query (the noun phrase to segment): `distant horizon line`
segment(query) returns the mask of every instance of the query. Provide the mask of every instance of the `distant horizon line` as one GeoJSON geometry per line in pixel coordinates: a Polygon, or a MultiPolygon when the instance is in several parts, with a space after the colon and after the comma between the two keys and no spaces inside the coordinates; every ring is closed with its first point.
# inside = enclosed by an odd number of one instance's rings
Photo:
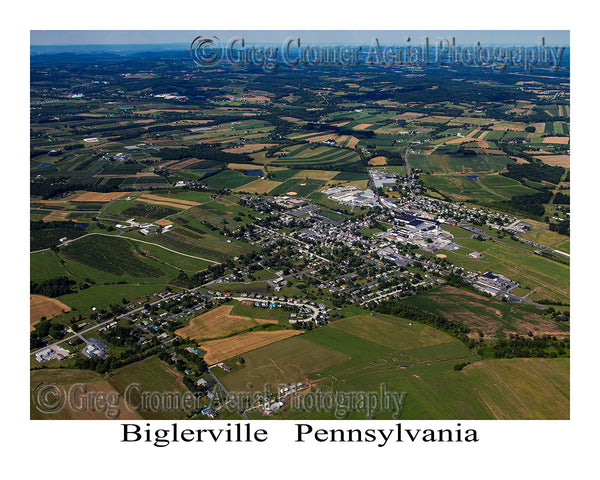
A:
{"type": "MultiPolygon", "coordinates": [[[[92,43],[70,44],[30,44],[30,48],[38,48],[61,47],[67,48],[86,47],[94,47],[143,46],[184,46],[189,47],[191,42],[171,42],[149,43],[92,43]]],[[[481,45],[500,46],[526,46],[538,43],[521,41],[509,42],[500,42],[496,41],[492,42],[480,42],[481,45]]],[[[335,45],[369,45],[365,42],[352,42],[344,41],[336,42],[314,41],[308,45],[324,45],[328,46],[335,45]]],[[[381,45],[390,46],[410,44],[414,46],[420,46],[424,43],[421,41],[410,42],[405,41],[401,42],[382,42],[381,45]]],[[[265,42],[253,41],[254,44],[267,45],[279,45],[288,40],[287,38],[278,42],[270,40],[265,42]]],[[[551,46],[570,47],[570,43],[554,43],[548,42],[545,46],[551,46]]],[[[465,45],[473,45],[478,42],[466,41],[461,43],[465,45]]],[[[429,45],[431,46],[438,42],[433,41],[429,45]]]]}

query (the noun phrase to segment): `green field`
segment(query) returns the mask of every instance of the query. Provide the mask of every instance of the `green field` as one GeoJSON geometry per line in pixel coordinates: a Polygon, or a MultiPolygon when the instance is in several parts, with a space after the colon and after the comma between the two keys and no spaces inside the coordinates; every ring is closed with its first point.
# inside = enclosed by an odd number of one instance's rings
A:
{"type": "Polygon", "coordinates": [[[454,242],[464,247],[456,251],[444,251],[448,260],[457,266],[476,272],[482,272],[491,271],[502,274],[519,283],[521,287],[531,290],[535,288],[536,292],[529,297],[533,302],[542,299],[569,303],[570,270],[568,266],[543,257],[534,253],[529,250],[494,241],[481,242],[473,239],[459,239],[454,242]],[[473,259],[466,256],[472,251],[477,251],[483,253],[484,257],[480,259],[473,259]]]}
{"type": "MultiPolygon", "coordinates": [[[[32,281],[38,282],[66,275],[80,286],[87,283],[89,287],[71,294],[63,295],[59,299],[83,315],[89,314],[93,306],[100,308],[119,303],[124,297],[132,301],[164,290],[169,282],[175,278],[181,269],[194,273],[207,267],[209,262],[179,255],[155,246],[142,244],[128,240],[124,237],[114,237],[95,235],[78,240],[59,250],[58,254],[48,251],[32,254],[30,262],[30,277],[32,281]]],[[[58,322],[73,314],[57,317],[58,322]]]]}
{"type": "Polygon", "coordinates": [[[299,146],[293,146],[288,148],[288,154],[281,158],[272,159],[269,164],[288,167],[317,169],[321,168],[334,169],[355,170],[361,168],[360,159],[357,153],[347,149],[322,146],[318,146],[310,144],[304,144],[299,146]]]}
{"type": "Polygon", "coordinates": [[[168,271],[175,271],[168,267],[163,267],[151,259],[141,258],[134,245],[123,238],[93,235],[73,242],[68,246],[60,249],[58,256],[51,252],[43,252],[32,254],[31,259],[30,271],[31,279],[37,281],[61,275],[70,275],[82,283],[86,279],[100,283],[127,281],[138,281],[142,279],[157,279],[165,276],[168,271]],[[98,253],[97,257],[91,253],[98,253]]]}
{"type": "MultiPolygon", "coordinates": [[[[220,189],[225,188],[230,189],[234,189],[253,181],[257,178],[244,175],[243,173],[237,170],[224,170],[211,176],[201,179],[202,183],[214,188],[220,189]]],[[[249,164],[249,168],[254,168],[253,164],[249,164]]]]}
{"type": "Polygon", "coordinates": [[[308,195],[322,187],[326,182],[321,180],[309,179],[298,179],[294,178],[286,181],[269,192],[269,195],[285,195],[289,192],[296,192],[297,196],[303,197],[308,195]]]}
{"type": "Polygon", "coordinates": [[[318,214],[331,220],[337,223],[341,223],[348,219],[346,216],[329,210],[323,209],[318,210],[318,214]]]}
{"type": "MultiPolygon", "coordinates": [[[[92,313],[91,307],[104,308],[111,304],[120,304],[123,298],[133,302],[147,297],[151,298],[156,294],[165,290],[168,282],[159,279],[154,281],[141,281],[123,284],[95,285],[76,293],[61,296],[56,298],[62,302],[72,307],[74,311],[64,315],[65,318],[71,318],[76,312],[85,316],[92,313]]],[[[173,290],[178,290],[175,286],[173,290]]]]}
{"type": "MultiPolygon", "coordinates": [[[[402,419],[418,419],[569,418],[569,359],[538,359],[480,360],[469,352],[463,344],[444,334],[414,322],[410,327],[405,320],[387,316],[360,315],[335,322],[329,326],[244,354],[245,364],[222,378],[228,388],[234,391],[264,390],[267,383],[273,392],[279,383],[312,382],[311,392],[320,391],[324,392],[377,391],[384,383],[388,391],[407,393],[402,419]],[[455,371],[454,367],[457,362],[471,363],[463,371],[455,371]]],[[[276,417],[292,419],[335,419],[335,412],[293,411],[288,407],[276,417]]],[[[365,412],[352,412],[347,418],[365,419],[365,412]]],[[[379,412],[374,418],[391,418],[391,413],[379,412]]]]}
{"type": "Polygon", "coordinates": [[[280,182],[284,182],[292,177],[298,173],[297,170],[291,169],[279,169],[275,170],[276,167],[268,168],[268,179],[274,181],[280,182]]]}
{"type": "MultiPolygon", "coordinates": [[[[141,391],[146,392],[169,392],[184,393],[188,391],[181,381],[181,374],[177,372],[171,367],[154,356],[145,360],[125,367],[115,372],[108,378],[108,382],[119,392],[124,395],[130,385],[135,384],[141,385],[139,388],[132,389],[133,394],[131,396],[133,407],[139,405],[140,399],[137,393],[141,391]]],[[[139,414],[142,418],[149,419],[177,419],[186,418],[186,412],[182,411],[144,412],[139,410],[139,414]]]]}
{"type": "Polygon", "coordinates": [[[455,342],[452,338],[436,329],[423,325],[396,319],[392,317],[385,317],[381,315],[374,316],[362,314],[333,322],[332,327],[358,337],[398,351],[406,350],[426,346],[455,342]]]}
{"type": "Polygon", "coordinates": [[[359,172],[341,172],[331,179],[332,182],[337,181],[354,181],[367,180],[369,176],[365,173],[359,172]]]}
{"type": "MultiPolygon", "coordinates": [[[[74,385],[80,384],[89,387],[89,391],[101,392],[109,392],[112,390],[111,385],[106,383],[103,377],[95,372],[83,370],[62,368],[53,369],[47,368],[30,372],[30,418],[33,420],[45,419],[54,420],[61,420],[78,419],[86,418],[85,414],[79,414],[66,406],[50,413],[44,413],[43,403],[38,403],[37,396],[38,389],[44,386],[54,386],[58,387],[53,391],[62,392],[67,396],[70,388],[74,385]]],[[[104,419],[108,418],[104,413],[99,413],[95,418],[104,419]]],[[[121,418],[137,418],[139,417],[125,414],[121,418]]],[[[123,407],[123,403],[119,403],[119,409],[123,407]]]]}
{"type": "Polygon", "coordinates": [[[511,162],[508,157],[500,155],[482,155],[466,156],[458,154],[443,154],[439,153],[444,147],[439,147],[436,152],[429,155],[419,154],[412,154],[409,158],[409,163],[412,168],[418,168],[425,172],[449,174],[454,173],[478,173],[500,171],[506,169],[506,164],[511,162]]]}
{"type": "Polygon", "coordinates": [[[484,403],[495,419],[570,419],[570,359],[559,358],[557,359],[509,359],[487,360],[470,365],[464,369],[465,380],[471,385],[478,401],[484,403]]]}
{"type": "Polygon", "coordinates": [[[482,204],[488,204],[494,201],[508,200],[516,195],[523,195],[537,193],[532,189],[524,186],[517,181],[513,179],[499,175],[483,175],[477,176],[477,179],[471,179],[464,175],[458,175],[425,175],[421,177],[426,186],[435,189],[454,200],[459,201],[470,199],[482,204]]]}
{"type": "Polygon", "coordinates": [[[256,307],[252,305],[245,305],[241,302],[237,302],[231,311],[229,315],[236,315],[251,318],[252,320],[256,319],[275,320],[282,325],[289,326],[289,317],[295,310],[288,311],[278,308],[269,309],[267,308],[256,307]]]}
{"type": "Polygon", "coordinates": [[[539,231],[522,235],[522,239],[523,238],[530,240],[543,245],[549,246],[562,251],[569,253],[570,249],[570,238],[566,236],[560,234],[547,229],[545,230],[539,230],[539,231]]]}

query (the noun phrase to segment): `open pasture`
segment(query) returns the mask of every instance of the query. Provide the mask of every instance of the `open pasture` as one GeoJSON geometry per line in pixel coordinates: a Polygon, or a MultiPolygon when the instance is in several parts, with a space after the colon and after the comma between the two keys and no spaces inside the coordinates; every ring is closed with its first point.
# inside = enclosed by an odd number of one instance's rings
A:
{"type": "Polygon", "coordinates": [[[68,198],[69,201],[86,202],[110,202],[119,198],[129,195],[130,192],[111,192],[107,193],[91,192],[85,192],[68,198]]]}
{"type": "Polygon", "coordinates": [[[491,359],[471,364],[464,369],[464,376],[476,398],[485,405],[494,419],[570,419],[570,359],[566,358],[547,359],[525,358],[491,359]]]}
{"type": "Polygon", "coordinates": [[[74,369],[62,369],[43,369],[30,372],[30,388],[31,392],[30,417],[33,420],[49,419],[56,420],[104,420],[108,419],[131,420],[139,420],[140,416],[129,409],[125,403],[123,395],[119,394],[109,382],[97,373],[91,371],[74,369]],[[55,412],[47,414],[41,412],[34,400],[36,395],[36,389],[45,385],[58,385],[67,394],[76,384],[87,390],[73,391],[71,392],[102,392],[111,403],[110,407],[104,411],[96,410],[79,411],[76,405],[66,402],[63,408],[55,412]]]}
{"type": "Polygon", "coordinates": [[[288,180],[275,188],[269,193],[272,195],[293,195],[289,192],[294,192],[294,195],[301,196],[307,196],[320,188],[324,185],[326,181],[302,178],[293,178],[288,180]]]}
{"type": "Polygon", "coordinates": [[[330,180],[334,177],[340,172],[336,171],[312,170],[302,170],[295,173],[291,178],[301,179],[305,179],[322,180],[326,181],[330,180]]]}
{"type": "Polygon", "coordinates": [[[405,350],[427,346],[455,342],[453,338],[431,327],[397,318],[391,316],[360,314],[355,316],[339,320],[331,324],[332,328],[341,330],[366,340],[377,343],[397,351],[405,350]]]}

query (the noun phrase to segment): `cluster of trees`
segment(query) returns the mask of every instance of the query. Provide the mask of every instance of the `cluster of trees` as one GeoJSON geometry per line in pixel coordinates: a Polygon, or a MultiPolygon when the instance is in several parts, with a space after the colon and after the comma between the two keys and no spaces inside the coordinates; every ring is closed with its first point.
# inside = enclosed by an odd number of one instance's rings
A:
{"type": "Polygon", "coordinates": [[[52,298],[76,292],[71,287],[77,283],[66,276],[60,276],[37,283],[37,282],[30,281],[30,294],[40,295],[52,298]]]}
{"type": "Polygon", "coordinates": [[[565,172],[565,168],[560,166],[551,166],[540,162],[536,163],[513,163],[507,164],[507,172],[502,172],[501,175],[514,179],[522,183],[525,178],[534,182],[540,182],[544,181],[555,184],[558,184],[565,172]]]}
{"type": "Polygon", "coordinates": [[[178,356],[183,357],[188,364],[197,370],[200,374],[207,371],[208,367],[202,356],[197,354],[192,353],[181,347],[175,347],[175,351],[178,356]]]}
{"type": "Polygon", "coordinates": [[[554,197],[553,202],[554,204],[563,205],[569,205],[570,203],[570,195],[561,193],[562,192],[557,192],[554,197]]]}
{"type": "MultiPolygon", "coordinates": [[[[208,367],[202,356],[189,352],[183,348],[175,347],[175,351],[177,355],[186,359],[176,358],[164,351],[162,351],[158,354],[158,358],[166,363],[172,365],[180,372],[184,372],[188,369],[188,365],[197,370],[197,373],[201,374],[206,371],[208,367]]],[[[191,376],[185,375],[182,381],[188,390],[193,393],[204,391],[204,388],[197,385],[193,378],[191,376]]]]}
{"type": "Polygon", "coordinates": [[[132,347],[137,344],[140,339],[139,332],[130,326],[115,325],[114,327],[105,330],[99,334],[104,341],[116,346],[128,346],[132,347]]]}
{"type": "Polygon", "coordinates": [[[68,177],[50,178],[43,177],[34,179],[30,184],[30,195],[40,196],[45,200],[46,200],[59,195],[76,190],[82,190],[87,188],[89,184],[77,184],[68,182],[68,177]]]}
{"type": "Polygon", "coordinates": [[[544,312],[550,314],[552,319],[555,320],[565,322],[569,322],[570,320],[570,311],[567,310],[565,311],[556,310],[552,307],[550,307],[544,312]]]}
{"type": "Polygon", "coordinates": [[[253,162],[253,158],[244,153],[232,153],[222,152],[220,144],[198,144],[187,147],[173,148],[163,148],[158,151],[157,156],[164,160],[180,160],[188,158],[197,158],[208,159],[222,163],[249,163],[253,162]]]}
{"type": "Polygon", "coordinates": [[[563,235],[570,236],[570,221],[567,219],[563,221],[556,223],[553,222],[549,223],[549,230],[552,231],[556,232],[563,235]]]}
{"type": "Polygon", "coordinates": [[[552,197],[552,191],[546,190],[533,194],[515,196],[508,200],[502,202],[504,206],[512,210],[516,210],[536,217],[540,217],[544,215],[545,211],[544,205],[548,203],[552,197]]]}
{"type": "Polygon", "coordinates": [[[495,358],[535,357],[545,358],[546,357],[555,357],[568,355],[570,347],[570,338],[558,339],[554,336],[535,336],[531,335],[527,337],[524,336],[511,334],[509,339],[498,340],[493,348],[493,354],[495,358]]]}
{"type": "Polygon", "coordinates": [[[59,340],[64,336],[63,332],[64,328],[62,325],[53,322],[42,316],[42,319],[34,328],[30,335],[30,349],[39,348],[44,346],[43,338],[49,335],[51,337],[55,340],[59,340]]]}
{"type": "Polygon", "coordinates": [[[187,288],[192,288],[197,287],[210,280],[214,280],[222,276],[227,270],[231,268],[231,264],[225,263],[227,264],[213,264],[209,266],[207,270],[201,272],[197,272],[190,276],[183,270],[179,273],[176,279],[177,283],[187,288]]]}
{"type": "Polygon", "coordinates": [[[60,238],[67,237],[73,239],[83,235],[85,233],[83,228],[70,221],[59,221],[45,222],[41,220],[39,221],[30,221],[30,247],[31,251],[54,247],[58,242],[60,238]]]}

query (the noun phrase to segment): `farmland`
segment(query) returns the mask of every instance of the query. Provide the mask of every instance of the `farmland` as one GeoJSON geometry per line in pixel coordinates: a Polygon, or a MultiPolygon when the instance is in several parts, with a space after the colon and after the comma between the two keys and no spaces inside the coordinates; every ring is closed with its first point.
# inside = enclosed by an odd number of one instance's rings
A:
{"type": "Polygon", "coordinates": [[[524,234],[523,238],[567,252],[569,252],[570,238],[555,232],[550,231],[545,229],[543,230],[539,230],[535,232],[524,234]]]}
{"type": "Polygon", "coordinates": [[[232,315],[231,312],[234,307],[233,305],[223,305],[190,320],[190,325],[174,332],[182,338],[189,338],[198,341],[220,338],[230,336],[241,331],[246,330],[261,324],[277,323],[277,320],[272,320],[257,318],[251,318],[244,316],[232,315]]]}
{"type": "Polygon", "coordinates": [[[343,168],[347,170],[355,170],[360,163],[358,154],[350,150],[323,146],[312,146],[308,144],[290,147],[287,151],[288,153],[283,157],[268,161],[270,165],[282,166],[294,168],[300,168],[313,167],[317,165],[330,169],[338,169],[343,168]]]}
{"type": "Polygon", "coordinates": [[[445,154],[437,153],[441,150],[437,148],[436,153],[428,155],[411,155],[410,161],[411,167],[418,168],[426,172],[434,174],[437,173],[447,174],[456,173],[479,173],[503,170],[510,161],[508,157],[496,155],[487,155],[461,156],[454,154],[445,154]]]}
{"type": "Polygon", "coordinates": [[[67,258],[96,269],[119,276],[127,274],[136,277],[158,277],[164,274],[159,268],[144,261],[139,253],[136,256],[136,248],[132,242],[118,238],[106,236],[91,236],[72,243],[63,249],[63,253],[67,258]]]}
{"type": "MultiPolygon", "coordinates": [[[[461,343],[428,327],[390,317],[359,315],[335,322],[331,326],[254,350],[244,354],[244,365],[225,378],[226,385],[231,391],[264,390],[267,383],[273,391],[278,384],[302,381],[321,391],[374,391],[384,382],[389,391],[406,392],[408,396],[402,418],[410,419],[427,418],[506,418],[507,412],[517,412],[515,418],[568,418],[568,359],[546,359],[476,360],[461,343]],[[451,368],[460,359],[472,363],[459,373],[451,368]],[[512,376],[521,371],[524,380],[513,387],[512,376]],[[384,328],[395,321],[398,330],[389,331],[384,328]],[[511,392],[508,397],[501,394],[511,384],[511,392]],[[358,332],[350,333],[357,324],[361,327],[358,332]],[[531,396],[528,392],[534,388],[537,394],[531,396]]],[[[284,418],[334,418],[333,412],[314,413],[287,410],[282,414],[284,418]]],[[[350,413],[349,418],[364,419],[364,412],[350,413]]],[[[389,414],[381,412],[375,418],[389,418],[389,414]]]]}
{"type": "Polygon", "coordinates": [[[336,329],[349,333],[363,339],[380,344],[397,351],[452,342],[451,338],[430,327],[422,325],[409,325],[410,322],[405,322],[392,318],[385,318],[381,316],[375,317],[363,314],[351,317],[335,322],[332,326],[336,329]]]}
{"type": "MultiPolygon", "coordinates": [[[[278,69],[268,74],[255,64],[197,70],[186,49],[112,55],[30,54],[30,364],[32,384],[81,381],[104,393],[124,395],[128,385],[140,383],[146,391],[168,391],[192,396],[206,406],[220,393],[213,375],[232,391],[262,391],[268,383],[276,393],[280,383],[302,383],[301,395],[378,391],[381,387],[408,395],[402,419],[556,419],[569,417],[570,293],[570,229],[571,199],[570,170],[570,62],[553,71],[538,65],[528,71],[458,68],[424,68],[402,64],[389,68],[357,62],[349,69],[327,64],[278,69]],[[502,287],[506,275],[513,291],[488,286],[494,297],[475,289],[482,273],[502,287]],[[92,337],[106,344],[96,356],[82,353],[92,337]]],[[[287,403],[272,416],[285,419],[333,419],[334,412],[294,410],[287,403]]],[[[130,413],[132,419],[207,418],[196,411],[130,413]]],[[[99,413],[64,410],[56,418],[103,418],[99,413]]],[[[252,419],[267,418],[266,397],[246,413],[252,419]]],[[[236,421],[240,414],[215,406],[217,418],[236,421]]],[[[347,417],[364,420],[365,412],[353,411],[347,417]]],[[[391,412],[378,412],[375,419],[392,419],[391,412]]]]}
{"type": "Polygon", "coordinates": [[[325,367],[346,360],[348,356],[324,346],[318,345],[305,339],[304,336],[295,336],[285,340],[245,353],[243,357],[245,361],[244,367],[235,371],[225,379],[226,385],[232,391],[236,392],[247,391],[249,388],[256,391],[264,391],[265,385],[269,384],[273,387],[279,384],[289,383],[302,380],[312,376],[325,367]]]}
{"type": "Polygon", "coordinates": [[[461,201],[468,199],[473,199],[483,204],[489,203],[495,200],[506,200],[511,198],[516,195],[524,195],[536,193],[534,189],[529,188],[510,178],[498,175],[481,175],[476,178],[469,178],[465,175],[427,175],[423,177],[425,185],[440,192],[445,195],[454,200],[461,201]]]}
{"type": "Polygon", "coordinates": [[[516,304],[487,299],[479,295],[452,287],[445,286],[411,298],[407,301],[411,305],[458,322],[467,326],[471,329],[471,337],[476,338],[480,332],[487,338],[502,338],[512,334],[524,335],[532,331],[537,335],[552,335],[563,336],[566,332],[565,327],[543,315],[540,309],[528,304],[516,304]]]}
{"type": "Polygon", "coordinates": [[[30,330],[33,331],[33,327],[43,318],[50,319],[56,316],[71,311],[70,307],[57,300],[37,295],[30,295],[30,330]]]}
{"type": "MultiPolygon", "coordinates": [[[[131,400],[133,408],[140,405],[140,401],[139,392],[166,392],[185,393],[186,389],[181,380],[182,376],[168,365],[163,362],[156,357],[152,357],[139,362],[125,367],[117,371],[109,377],[108,383],[122,395],[124,395],[130,385],[137,384],[141,387],[132,390],[131,400]]],[[[142,411],[135,413],[143,418],[150,419],[170,419],[185,418],[187,414],[186,410],[180,411],[170,411],[142,411]]]]}
{"type": "Polygon", "coordinates": [[[297,179],[293,178],[288,180],[270,191],[270,195],[295,195],[304,197],[317,190],[324,185],[324,181],[311,179],[297,179]],[[295,192],[293,194],[288,192],[295,192]]]}
{"type": "Polygon", "coordinates": [[[242,333],[229,338],[207,341],[200,343],[199,347],[206,351],[205,359],[207,363],[211,364],[223,361],[235,356],[239,355],[302,333],[301,331],[287,330],[280,330],[278,331],[267,331],[242,333]]]}
{"type": "Polygon", "coordinates": [[[82,420],[107,419],[136,420],[141,418],[135,412],[131,412],[125,403],[123,396],[104,378],[98,374],[83,370],[46,369],[31,372],[30,379],[30,388],[32,392],[30,408],[31,419],[44,419],[65,420],[69,419],[82,420]],[[37,390],[45,385],[59,385],[66,393],[76,385],[86,389],[80,393],[83,394],[88,391],[102,393],[109,399],[104,409],[100,407],[96,410],[82,410],[77,404],[73,405],[68,401],[60,411],[45,414],[40,411],[34,401],[37,390]]]}
{"type": "Polygon", "coordinates": [[[281,182],[260,179],[251,182],[242,186],[237,188],[236,191],[243,192],[258,194],[265,194],[270,192],[282,184],[281,182]]]}

